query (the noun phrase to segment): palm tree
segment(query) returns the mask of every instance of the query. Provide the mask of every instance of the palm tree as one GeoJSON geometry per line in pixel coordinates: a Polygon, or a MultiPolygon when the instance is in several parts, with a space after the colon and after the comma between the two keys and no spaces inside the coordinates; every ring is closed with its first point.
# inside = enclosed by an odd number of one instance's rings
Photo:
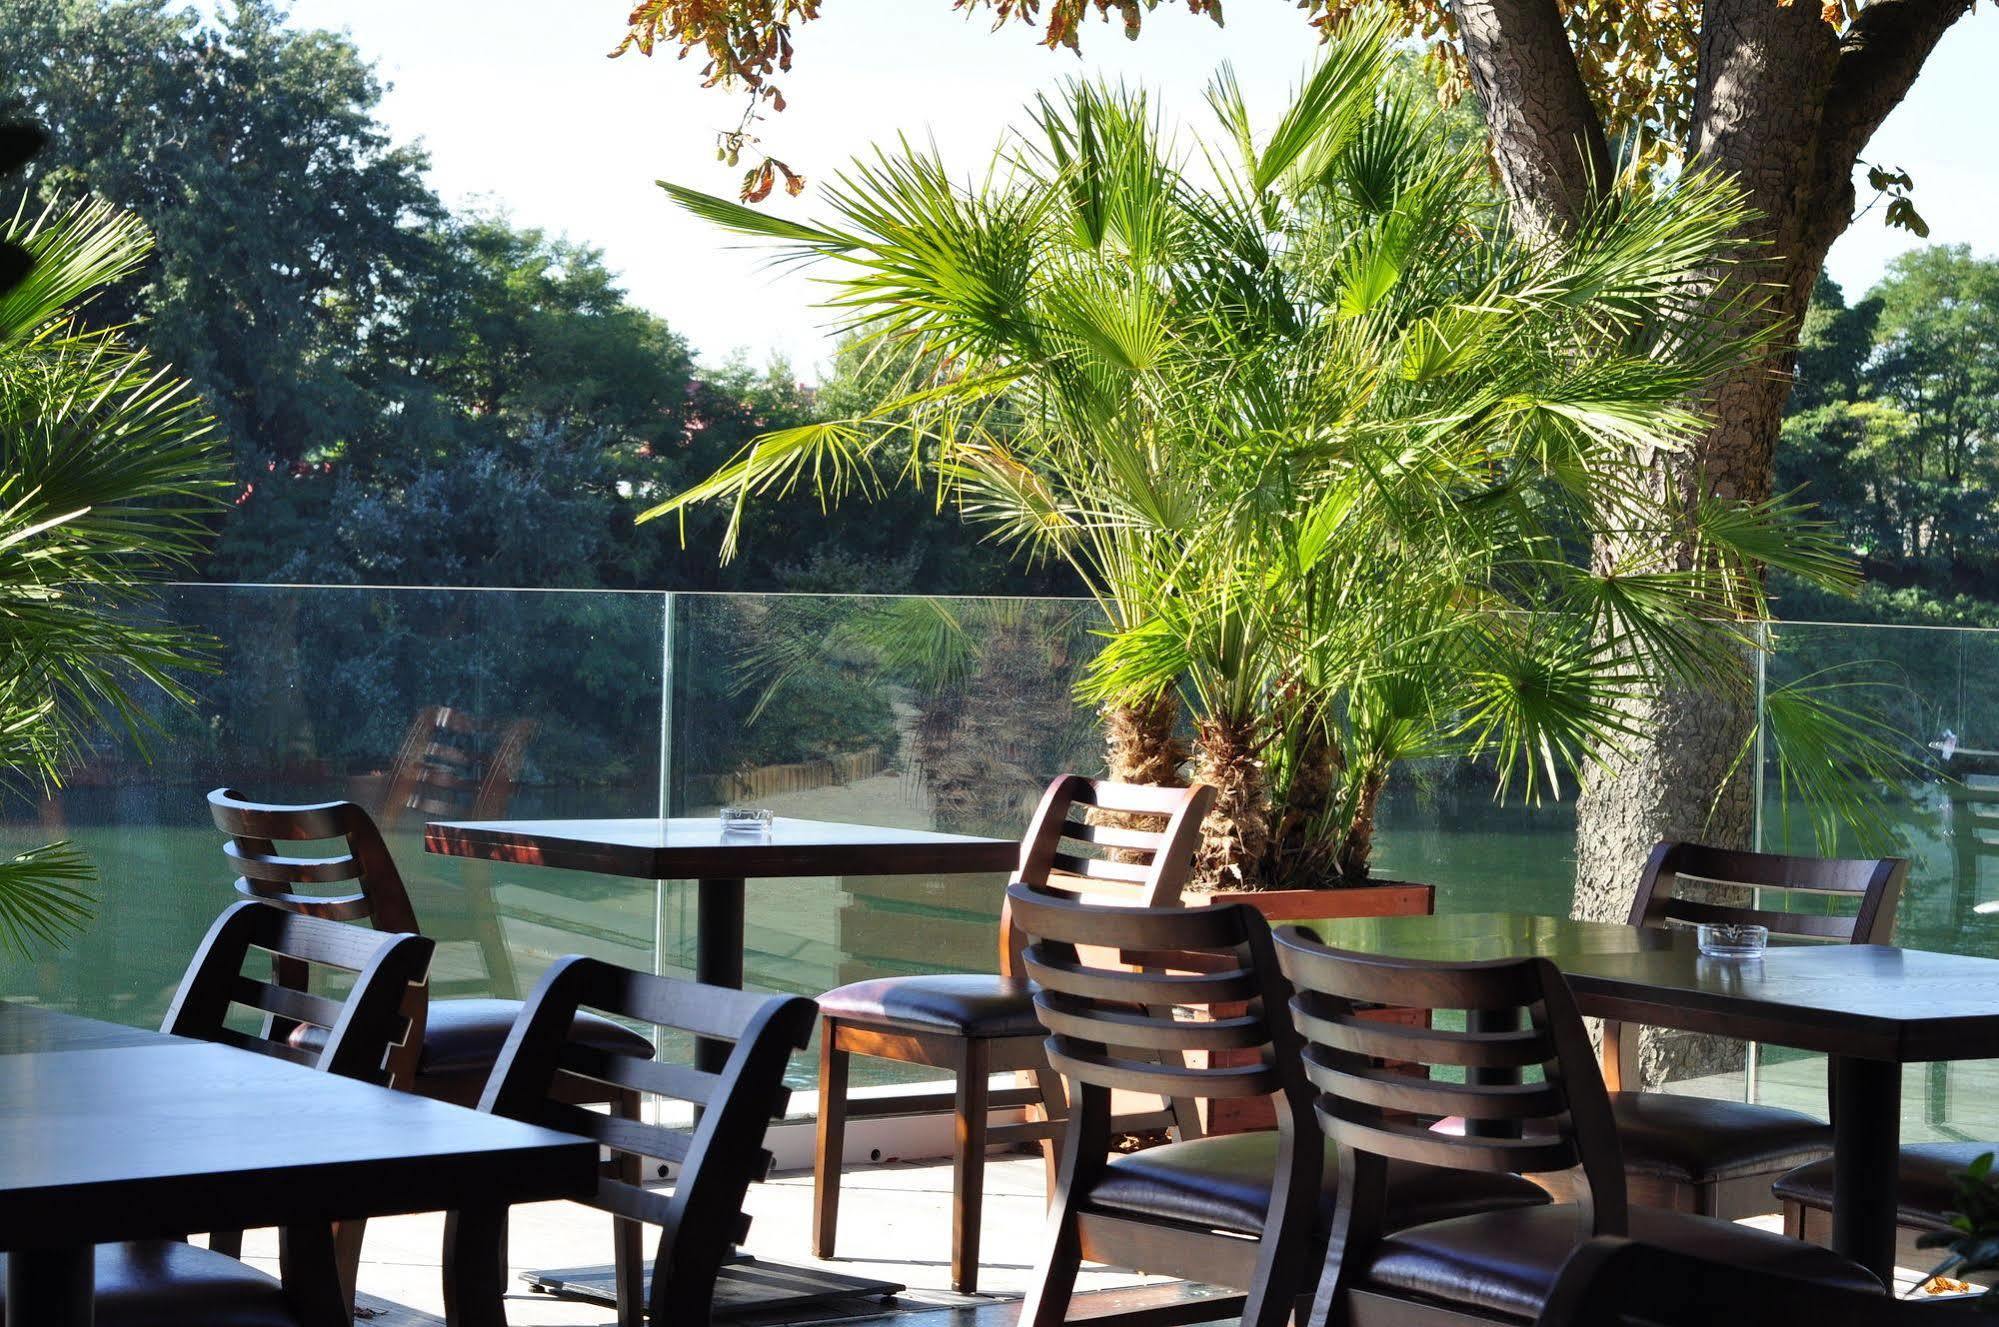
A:
{"type": "Polygon", "coordinates": [[[1396,763],[1427,753],[1485,757],[1529,797],[1542,795],[1630,734],[1619,703],[1659,675],[1734,678],[1741,650],[1759,648],[1766,566],[1841,586],[1853,573],[1795,508],[1660,490],[1649,462],[1697,434],[1690,393],[1720,364],[1750,351],[1741,320],[1686,277],[1717,262],[1745,216],[1735,188],[1694,171],[1661,185],[1634,171],[1561,243],[1529,244],[1492,195],[1484,161],[1398,80],[1388,21],[1378,12],[1341,28],[1270,133],[1259,136],[1227,69],[1210,90],[1219,133],[1180,145],[1137,91],[1078,83],[1033,108],[1034,129],[1001,148],[981,177],[959,184],[935,154],[901,143],[853,166],[826,190],[835,221],[807,226],[667,184],[680,205],[815,266],[846,326],[925,370],[874,413],[762,436],[720,472],[649,515],[705,500],[733,500],[729,552],[750,496],[809,482],[826,498],[872,490],[885,457],[934,478],[940,499],[1030,555],[1067,559],[1106,611],[1111,633],[1084,692],[1126,712],[1177,693],[1195,717],[1198,776],[1220,789],[1201,858],[1202,880],[1218,888],[1366,880],[1377,803],[1396,763]],[[1691,555],[1672,571],[1588,563],[1591,535],[1608,530],[1679,536],[1691,555]]]}
{"type": "MultiPolygon", "coordinates": [[[[198,547],[223,474],[209,421],[183,381],[170,377],[117,330],[86,330],[73,316],[92,291],[134,272],[151,247],[150,235],[138,221],[99,201],[16,216],[0,228],[0,240],[26,251],[33,261],[21,281],[0,295],[0,778],[14,794],[52,788],[92,734],[108,721],[140,734],[147,727],[138,692],[149,688],[185,701],[180,674],[205,664],[204,644],[148,612],[149,582],[185,566],[198,547]]],[[[0,946],[18,951],[60,940],[90,916],[90,863],[72,844],[54,843],[0,860],[0,946]]]]}

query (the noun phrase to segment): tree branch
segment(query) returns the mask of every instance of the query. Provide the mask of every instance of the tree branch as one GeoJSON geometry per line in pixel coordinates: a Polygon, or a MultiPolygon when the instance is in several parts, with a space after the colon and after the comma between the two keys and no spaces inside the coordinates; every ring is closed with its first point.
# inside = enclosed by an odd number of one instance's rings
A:
{"type": "Polygon", "coordinates": [[[1971,9],[1973,0],[1874,0],[1861,11],[1842,40],[1827,106],[1825,127],[1822,138],[1825,168],[1850,174],[1854,163],[1884,119],[1904,98],[1944,32],[1971,9]]]}
{"type": "Polygon", "coordinates": [[[1558,235],[1571,227],[1593,196],[1613,175],[1613,162],[1604,126],[1583,80],[1556,0],[1454,0],[1453,6],[1473,86],[1483,106],[1496,159],[1507,194],[1530,231],[1558,235]]]}

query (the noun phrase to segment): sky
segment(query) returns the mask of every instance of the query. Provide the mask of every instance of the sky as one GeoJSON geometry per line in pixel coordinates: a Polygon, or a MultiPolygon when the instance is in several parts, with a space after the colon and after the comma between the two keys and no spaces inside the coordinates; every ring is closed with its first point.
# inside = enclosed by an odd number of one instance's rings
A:
{"type": "MultiPolygon", "coordinates": [[[[346,31],[390,87],[380,112],[398,141],[421,143],[430,156],[432,185],[449,204],[505,210],[513,219],[601,249],[635,302],[662,316],[711,365],[742,352],[756,365],[780,355],[803,380],[817,378],[831,354],[826,316],[812,306],[821,293],[808,276],[674,208],[654,183],[659,178],[732,197],[740,173],[715,160],[715,130],[733,125],[743,104],[736,95],[700,87],[699,64],[661,53],[608,60],[631,0],[294,0],[293,23],[346,31]]],[[[797,30],[796,70],[783,83],[789,108],[758,126],[768,149],[816,182],[873,144],[902,135],[934,139],[954,169],[976,171],[1034,95],[1079,72],[1146,85],[1173,120],[1205,129],[1204,87],[1217,64],[1228,59],[1266,122],[1312,53],[1316,38],[1289,0],[1233,0],[1225,29],[1168,4],[1148,15],[1141,40],[1127,43],[1118,28],[1094,24],[1085,32],[1083,59],[1039,46],[1036,29],[1017,23],[995,35],[987,15],[966,19],[945,0],[824,0],[822,18],[797,30]]],[[[1999,16],[1982,6],[1950,31],[1909,97],[1879,132],[1865,159],[1911,173],[1932,243],[1965,243],[1981,254],[1999,253],[1999,155],[1991,150],[1988,83],[1999,62],[1999,16]]],[[[1828,269],[1853,298],[1877,281],[1894,254],[1925,242],[1881,224],[1879,208],[1856,222],[1832,252],[1828,269]]],[[[764,206],[807,220],[818,208],[812,190],[764,206]]]]}

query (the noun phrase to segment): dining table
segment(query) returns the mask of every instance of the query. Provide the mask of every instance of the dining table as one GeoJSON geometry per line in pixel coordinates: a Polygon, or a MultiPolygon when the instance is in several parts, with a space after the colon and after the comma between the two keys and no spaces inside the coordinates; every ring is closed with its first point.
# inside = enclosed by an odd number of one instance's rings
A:
{"type": "MultiPolygon", "coordinates": [[[[743,984],[747,881],[757,879],[1006,872],[1018,865],[1018,841],[900,828],[777,816],[760,828],[737,829],[711,816],[695,817],[430,822],[424,830],[427,852],[525,866],[556,868],[654,881],[693,880],[696,888],[694,978],[702,983],[738,988],[743,984]]],[[[696,1046],[698,1067],[718,1069],[727,1044],[702,1042],[696,1046]]]]}
{"type": "Polygon", "coordinates": [[[21,1002],[0,1001],[0,1251],[7,1253],[7,1327],[89,1327],[94,1315],[96,1245],[120,1241],[181,1238],[191,1233],[290,1226],[482,1205],[583,1197],[595,1192],[597,1147],[585,1139],[326,1073],[238,1048],[85,1018],[21,1002]]]}
{"type": "Polygon", "coordinates": [[[1583,1014],[1828,1054],[1834,1147],[1833,1248],[1888,1281],[1892,1278],[1904,1065],[1999,1057],[1999,960],[1878,945],[1775,942],[1760,958],[1715,958],[1702,955],[1690,927],[1651,928],[1512,913],[1334,919],[1296,922],[1333,948],[1405,958],[1458,962],[1533,956],[1547,959],[1563,973],[1583,1014]]]}
{"type": "MultiPolygon", "coordinates": [[[[748,881],[821,877],[1009,873],[1018,865],[1019,841],[924,830],[778,816],[747,828],[726,825],[716,816],[430,822],[425,828],[425,847],[431,853],[507,864],[587,872],[657,882],[692,880],[696,891],[694,978],[703,983],[740,989],[743,982],[748,881]]],[[[722,1270],[715,1307],[717,1319],[890,1295],[904,1288],[900,1283],[778,1264],[741,1255],[722,1270]]],[[[609,1268],[543,1269],[529,1274],[534,1285],[548,1293],[614,1304],[609,1268]]],[[[729,1054],[729,1043],[697,1039],[693,1050],[697,1068],[718,1070],[729,1054]]]]}

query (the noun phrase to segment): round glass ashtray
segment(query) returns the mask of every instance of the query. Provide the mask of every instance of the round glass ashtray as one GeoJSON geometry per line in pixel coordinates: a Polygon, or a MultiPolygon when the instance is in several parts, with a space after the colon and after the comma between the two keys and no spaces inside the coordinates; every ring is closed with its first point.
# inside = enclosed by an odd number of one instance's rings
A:
{"type": "Polygon", "coordinates": [[[1767,948],[1769,931],[1766,926],[1753,924],[1703,923],[1696,927],[1698,948],[1702,955],[1712,958],[1727,959],[1761,959],[1767,948]]]}

